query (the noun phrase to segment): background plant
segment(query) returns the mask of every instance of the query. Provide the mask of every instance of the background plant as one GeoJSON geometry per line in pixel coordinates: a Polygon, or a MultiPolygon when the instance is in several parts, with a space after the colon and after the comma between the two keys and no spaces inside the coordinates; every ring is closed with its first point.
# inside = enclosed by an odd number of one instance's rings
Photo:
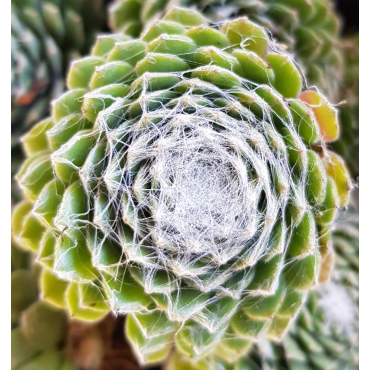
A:
{"type": "MultiPolygon", "coordinates": [[[[61,94],[65,87],[65,74],[69,67],[70,61],[86,53],[94,41],[96,32],[103,30],[105,23],[105,8],[102,0],[87,1],[83,0],[74,1],[66,0],[12,0],[11,7],[12,14],[11,29],[11,75],[12,79],[11,100],[12,146],[12,178],[16,173],[23,158],[19,142],[20,136],[36,122],[50,114],[50,102],[61,94]]],[[[12,183],[12,197],[19,200],[19,194],[16,184],[12,183]]]]}

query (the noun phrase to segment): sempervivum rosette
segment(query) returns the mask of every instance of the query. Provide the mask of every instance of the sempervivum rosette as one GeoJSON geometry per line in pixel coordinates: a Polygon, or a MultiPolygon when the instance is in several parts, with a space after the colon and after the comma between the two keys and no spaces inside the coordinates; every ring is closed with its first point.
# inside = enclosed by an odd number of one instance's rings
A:
{"type": "Polygon", "coordinates": [[[27,198],[14,212],[13,229],[17,243],[38,253],[38,259],[46,266],[41,281],[44,298],[68,309],[74,317],[91,320],[104,316],[109,310],[128,314],[126,334],[141,363],[161,362],[168,354],[172,344],[196,361],[216,350],[217,356],[231,362],[248,351],[256,338],[263,335],[273,339],[279,339],[296,315],[309,289],[325,278],[333,263],[330,243],[320,244],[319,238],[331,225],[337,209],[347,203],[350,184],[347,171],[340,157],[326,150],[325,143],[336,139],[338,132],[336,111],[318,91],[303,91],[302,78],[290,56],[270,41],[265,31],[245,18],[227,21],[220,28],[210,27],[203,15],[189,9],[173,8],[163,19],[154,23],[140,39],[129,40],[123,35],[102,36],[97,41],[90,56],[72,63],[67,82],[70,90],[53,103],[53,117],[39,123],[22,139],[28,158],[17,176],[27,198]]]}

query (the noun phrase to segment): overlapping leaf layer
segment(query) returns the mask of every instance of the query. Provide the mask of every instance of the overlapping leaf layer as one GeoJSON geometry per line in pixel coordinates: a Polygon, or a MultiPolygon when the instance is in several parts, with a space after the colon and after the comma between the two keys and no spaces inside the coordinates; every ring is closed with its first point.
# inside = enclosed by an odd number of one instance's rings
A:
{"type": "Polygon", "coordinates": [[[340,42],[340,21],[331,0],[282,0],[278,1],[270,0],[180,0],[173,1],[165,0],[115,0],[110,7],[110,24],[113,30],[121,31],[135,37],[139,36],[151,22],[164,14],[170,6],[179,5],[196,8],[214,22],[222,22],[226,19],[238,16],[246,16],[252,21],[265,28],[280,42],[284,44],[295,57],[304,71],[309,85],[317,85],[333,102],[339,99],[339,89],[343,74],[343,57],[340,42]]]}

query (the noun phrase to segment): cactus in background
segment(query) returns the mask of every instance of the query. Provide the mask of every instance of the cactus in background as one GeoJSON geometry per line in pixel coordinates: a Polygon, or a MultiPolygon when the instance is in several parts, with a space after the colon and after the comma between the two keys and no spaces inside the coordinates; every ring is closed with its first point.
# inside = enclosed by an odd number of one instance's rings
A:
{"type": "Polygon", "coordinates": [[[267,29],[279,42],[284,44],[295,57],[304,71],[309,85],[317,85],[333,102],[339,99],[338,93],[343,71],[343,59],[339,37],[341,23],[331,0],[281,0],[277,2],[273,0],[160,0],[115,0],[109,7],[110,26],[115,31],[121,31],[133,37],[139,36],[145,29],[149,25],[159,18],[173,5],[180,5],[197,8],[209,19],[215,22],[222,22],[230,17],[246,16],[252,21],[267,29]]]}
{"type": "Polygon", "coordinates": [[[99,37],[90,56],[72,63],[67,80],[69,90],[53,103],[53,116],[42,121],[23,137],[23,144],[27,157],[17,177],[27,199],[18,205],[13,216],[14,237],[21,246],[38,254],[38,261],[44,265],[41,280],[43,298],[55,305],[67,308],[74,317],[90,321],[98,320],[109,312],[128,313],[126,335],[141,364],[159,363],[167,357],[174,341],[177,350],[198,362],[214,351],[221,360],[233,362],[249,351],[256,337],[280,338],[297,314],[309,290],[328,276],[333,264],[333,253],[327,236],[338,208],[347,205],[351,186],[347,169],[339,156],[327,150],[325,145],[338,137],[337,112],[321,93],[304,89],[302,76],[290,56],[270,40],[264,29],[244,18],[226,21],[220,28],[211,27],[201,14],[190,9],[173,8],[160,20],[152,24],[139,40],[121,34],[99,37]]]}

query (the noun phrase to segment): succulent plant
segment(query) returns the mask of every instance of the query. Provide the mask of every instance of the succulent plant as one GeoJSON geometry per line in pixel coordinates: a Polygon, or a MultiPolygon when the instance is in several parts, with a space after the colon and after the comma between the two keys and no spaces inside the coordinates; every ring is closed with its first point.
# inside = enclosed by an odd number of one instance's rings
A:
{"type": "Polygon", "coordinates": [[[132,36],[136,37],[145,31],[145,27],[160,17],[173,5],[179,5],[198,8],[206,17],[214,22],[222,22],[226,19],[237,16],[247,16],[250,20],[267,29],[279,42],[284,44],[295,57],[304,71],[309,85],[317,85],[331,100],[335,101],[339,98],[338,93],[343,71],[343,57],[339,38],[341,22],[331,0],[282,0],[278,2],[274,0],[177,0],[173,1],[167,0],[116,0],[110,5],[109,14],[111,28],[116,31],[121,31],[132,36]]]}
{"type": "Polygon", "coordinates": [[[36,30],[30,27],[25,18],[26,13],[20,5],[12,1],[12,21],[11,40],[12,51],[11,55],[12,69],[12,138],[15,145],[18,140],[17,131],[23,132],[32,124],[47,114],[50,101],[53,96],[57,96],[64,89],[60,84],[62,69],[60,51],[54,40],[45,32],[42,38],[36,30]]]}
{"type": "Polygon", "coordinates": [[[263,28],[243,17],[225,22],[221,28],[212,27],[201,14],[193,10],[175,7],[146,31],[140,39],[129,39],[124,33],[99,37],[89,56],[72,63],[67,80],[69,90],[53,103],[53,115],[33,127],[22,139],[27,158],[16,177],[27,199],[16,207],[13,216],[13,236],[19,245],[38,254],[38,261],[45,266],[41,277],[42,297],[55,305],[67,308],[75,318],[93,321],[102,318],[109,311],[127,314],[126,335],[140,362],[146,364],[162,362],[168,355],[173,341],[178,350],[196,361],[214,352],[224,361],[233,362],[250,350],[256,337],[280,338],[296,316],[310,288],[327,279],[333,264],[331,244],[325,241],[337,210],[348,203],[351,182],[343,160],[325,146],[338,137],[337,111],[318,90],[304,90],[303,76],[290,56],[270,38],[263,28]]]}
{"type": "Polygon", "coordinates": [[[359,261],[358,256],[359,245],[358,224],[358,214],[352,205],[348,212],[342,213],[333,232],[332,241],[336,255],[335,260],[335,265],[330,281],[321,284],[310,292],[304,306],[301,310],[297,319],[287,335],[279,342],[271,342],[261,339],[257,341],[251,353],[239,360],[236,364],[230,365],[212,355],[201,363],[195,364],[178,352],[173,353],[165,366],[165,370],[204,370],[215,368],[222,370],[307,370],[330,369],[348,369],[354,370],[359,368],[358,349],[359,349],[358,332],[359,325],[358,316],[359,261]]]}
{"type": "Polygon", "coordinates": [[[21,252],[14,244],[12,247],[12,259],[15,262],[11,277],[11,317],[12,321],[11,342],[11,370],[77,370],[73,363],[63,351],[67,334],[67,314],[62,310],[58,310],[45,302],[38,300],[38,288],[37,284],[39,273],[39,266],[32,265],[30,256],[25,256],[30,253],[21,252]],[[21,259],[23,262],[19,269],[16,265],[21,259]],[[23,254],[23,258],[18,257],[23,254]]]}
{"type": "Polygon", "coordinates": [[[14,132],[13,136],[16,141],[15,132],[25,129],[48,114],[50,101],[61,93],[64,87],[63,71],[69,64],[71,58],[86,53],[89,49],[95,37],[93,33],[102,28],[102,21],[101,16],[103,8],[100,0],[89,2],[82,0],[75,1],[67,0],[60,1],[52,0],[12,0],[12,120],[14,132]],[[89,7],[89,22],[86,16],[87,6],[89,7]]]}

